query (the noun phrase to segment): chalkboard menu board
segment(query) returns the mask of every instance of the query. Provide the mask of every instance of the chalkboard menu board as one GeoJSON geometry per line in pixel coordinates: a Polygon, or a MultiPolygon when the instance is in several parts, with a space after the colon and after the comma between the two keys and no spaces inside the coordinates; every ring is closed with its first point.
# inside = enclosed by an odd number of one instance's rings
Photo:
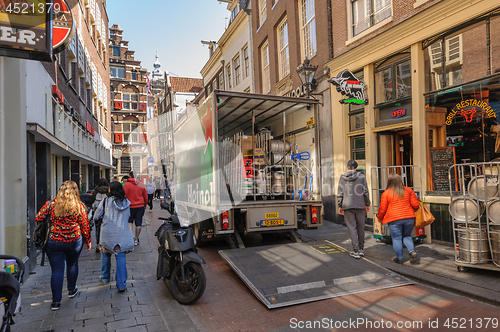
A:
{"type": "MultiPolygon", "coordinates": [[[[449,169],[452,165],[456,163],[455,158],[455,147],[441,147],[437,148],[430,148],[431,163],[432,185],[432,191],[450,191],[449,173],[449,169]]],[[[456,178],[456,174],[452,174],[452,188],[455,188],[456,178]]]]}

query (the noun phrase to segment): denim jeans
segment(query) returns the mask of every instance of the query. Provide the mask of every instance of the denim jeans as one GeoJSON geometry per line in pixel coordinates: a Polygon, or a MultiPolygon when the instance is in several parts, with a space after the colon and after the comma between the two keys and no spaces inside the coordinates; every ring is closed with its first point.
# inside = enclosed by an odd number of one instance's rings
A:
{"type": "MultiPolygon", "coordinates": [[[[116,283],[116,287],[121,290],[126,288],[127,272],[126,265],[126,253],[121,252],[115,255],[116,261],[115,275],[116,283]]],[[[111,278],[110,273],[111,275],[111,253],[102,253],[102,261],[101,280],[104,282],[109,282],[111,278]]]]}
{"type": "Polygon", "coordinates": [[[394,221],[388,223],[388,225],[391,235],[394,250],[398,259],[403,259],[403,243],[407,248],[409,252],[414,251],[414,245],[413,240],[410,236],[415,223],[415,218],[409,218],[407,219],[402,219],[394,221]]]}
{"type": "Polygon", "coordinates": [[[60,242],[49,239],[46,246],[46,253],[49,260],[52,272],[51,279],[52,302],[61,302],[62,298],[62,292],[64,276],[64,270],[66,265],[67,277],[67,287],[69,292],[76,288],[76,283],[78,275],[78,261],[83,245],[83,241],[81,237],[77,240],[69,243],[60,242]]]}

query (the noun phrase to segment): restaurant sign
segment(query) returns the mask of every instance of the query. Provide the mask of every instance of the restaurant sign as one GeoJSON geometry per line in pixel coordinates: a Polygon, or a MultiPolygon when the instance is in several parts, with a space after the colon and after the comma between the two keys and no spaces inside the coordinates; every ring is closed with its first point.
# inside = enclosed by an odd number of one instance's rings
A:
{"type": "Polygon", "coordinates": [[[364,92],[367,88],[365,83],[357,78],[350,70],[346,69],[341,72],[335,77],[328,80],[332,85],[336,86],[337,91],[348,98],[340,100],[340,104],[368,104],[368,100],[364,92]]]}
{"type": "Polygon", "coordinates": [[[466,122],[471,123],[474,117],[479,117],[496,118],[496,115],[493,109],[489,106],[487,102],[475,99],[462,100],[462,101],[456,105],[448,115],[446,119],[446,124],[450,126],[453,122],[454,117],[458,114],[463,116],[466,122]]]}

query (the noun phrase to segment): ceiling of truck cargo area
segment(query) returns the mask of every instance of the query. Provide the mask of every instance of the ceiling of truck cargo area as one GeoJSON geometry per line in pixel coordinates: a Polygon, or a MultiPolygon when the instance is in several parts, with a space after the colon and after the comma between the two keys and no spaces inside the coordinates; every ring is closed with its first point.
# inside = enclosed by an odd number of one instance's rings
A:
{"type": "Polygon", "coordinates": [[[274,120],[276,116],[280,116],[283,111],[287,114],[297,111],[303,108],[312,107],[320,102],[312,99],[283,97],[279,96],[242,93],[226,92],[222,91],[215,94],[217,98],[217,113],[219,128],[219,136],[228,136],[240,131],[242,131],[246,134],[252,134],[252,114],[255,115],[256,126],[260,128],[266,125],[270,120],[274,120]]]}

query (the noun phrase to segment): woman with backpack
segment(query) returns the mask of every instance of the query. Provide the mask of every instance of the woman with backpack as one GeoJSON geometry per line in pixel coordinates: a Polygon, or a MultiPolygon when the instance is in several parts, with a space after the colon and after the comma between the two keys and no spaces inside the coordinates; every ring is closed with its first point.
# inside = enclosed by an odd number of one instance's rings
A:
{"type": "Polygon", "coordinates": [[[125,192],[122,186],[119,182],[112,182],[109,187],[109,197],[105,198],[98,207],[95,214],[96,218],[102,218],[99,246],[102,253],[102,264],[101,275],[98,280],[106,283],[111,280],[111,254],[114,254],[116,259],[115,279],[118,292],[123,292],[127,290],[126,283],[127,278],[126,259],[126,254],[134,249],[134,239],[129,227],[128,222],[130,215],[130,201],[125,196],[125,192]]]}
{"type": "Polygon", "coordinates": [[[109,183],[105,178],[101,178],[98,183],[92,194],[91,198],[92,214],[92,221],[95,225],[96,243],[96,253],[100,252],[99,245],[100,232],[101,224],[102,220],[94,218],[95,212],[97,208],[103,199],[107,197],[109,192],[109,183]]]}
{"type": "Polygon", "coordinates": [[[63,182],[55,199],[46,202],[37,215],[35,220],[37,223],[44,222],[45,216],[50,215],[50,229],[49,238],[45,247],[46,253],[52,270],[51,279],[52,300],[51,307],[53,311],[58,310],[61,304],[65,265],[66,267],[67,277],[68,297],[73,299],[78,293],[77,285],[78,271],[78,260],[83,246],[85,246],[87,253],[91,248],[91,237],[86,207],[80,200],[78,187],[76,183],[72,181],[63,182]]]}

